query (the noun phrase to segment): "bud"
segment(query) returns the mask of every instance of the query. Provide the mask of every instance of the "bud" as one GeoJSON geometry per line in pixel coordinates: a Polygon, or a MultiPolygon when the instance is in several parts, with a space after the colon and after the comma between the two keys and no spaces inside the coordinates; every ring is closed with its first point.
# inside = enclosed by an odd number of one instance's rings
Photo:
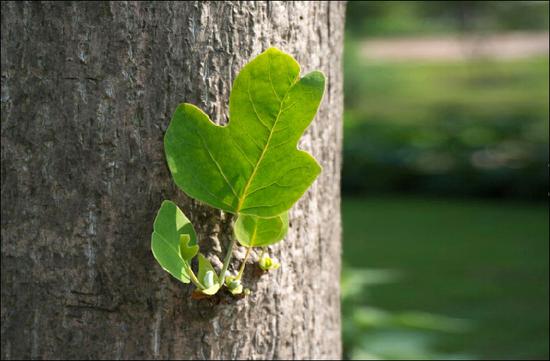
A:
{"type": "Polygon", "coordinates": [[[206,289],[207,289],[213,286],[214,284],[214,272],[210,270],[206,272],[203,280],[203,284],[206,289]]]}
{"type": "Polygon", "coordinates": [[[236,277],[234,276],[227,276],[225,279],[225,283],[230,292],[234,295],[236,295],[242,293],[243,289],[240,279],[236,279],[236,277]]]}
{"type": "Polygon", "coordinates": [[[275,270],[279,268],[280,266],[276,258],[270,258],[265,252],[259,261],[259,267],[264,271],[275,270]]]}

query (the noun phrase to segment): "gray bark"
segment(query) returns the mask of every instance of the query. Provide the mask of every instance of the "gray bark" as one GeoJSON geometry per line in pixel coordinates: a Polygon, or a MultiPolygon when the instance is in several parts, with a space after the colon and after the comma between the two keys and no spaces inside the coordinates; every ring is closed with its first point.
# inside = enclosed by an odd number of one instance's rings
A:
{"type": "MultiPolygon", "coordinates": [[[[214,2],[210,3],[126,2],[63,2],[41,3],[2,2],[1,59],[2,68],[1,117],[1,236],[1,358],[87,358],[300,359],[341,357],[339,287],[340,253],[340,192],[342,92],[341,59],[343,40],[344,5],[340,2],[214,2]],[[291,225],[287,238],[270,250],[284,265],[274,273],[258,276],[252,263],[247,269],[245,283],[254,292],[243,300],[224,296],[199,301],[189,298],[192,288],[174,280],[157,265],[149,248],[153,219],[163,199],[173,199],[191,219],[210,258],[218,268],[230,235],[230,216],[193,201],[176,188],[167,169],[161,141],[175,107],[184,101],[196,104],[219,123],[226,123],[228,98],[233,78],[244,64],[271,45],[295,55],[304,73],[319,68],[328,76],[327,90],[318,115],[302,140],[300,147],[314,154],[325,170],[290,213],[291,225]]],[[[245,253],[236,248],[233,269],[245,253]]]]}

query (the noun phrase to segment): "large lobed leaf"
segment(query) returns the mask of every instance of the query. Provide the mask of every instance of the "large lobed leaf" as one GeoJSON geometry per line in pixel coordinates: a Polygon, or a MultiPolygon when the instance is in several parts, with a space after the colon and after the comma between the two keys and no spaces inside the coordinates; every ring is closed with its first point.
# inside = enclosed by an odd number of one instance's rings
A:
{"type": "Polygon", "coordinates": [[[152,234],[151,246],[154,256],[163,269],[169,273],[174,277],[184,283],[190,283],[190,278],[187,270],[189,265],[188,263],[194,256],[198,250],[196,234],[191,223],[179,208],[172,201],[164,201],[161,206],[155,219],[154,226],[154,230],[152,234]],[[187,259],[181,258],[185,256],[187,259]]]}
{"type": "Polygon", "coordinates": [[[312,120],[316,113],[324,91],[325,78],[321,72],[315,71],[299,78],[300,65],[289,55],[271,47],[245,66],[235,80],[230,98],[230,123],[226,126],[218,126],[211,122],[207,115],[195,106],[187,103],[179,105],[166,132],[164,143],[169,168],[177,185],[189,195],[212,206],[232,213],[253,215],[263,217],[272,217],[287,211],[302,195],[320,173],[321,167],[310,154],[297,149],[298,140],[312,120]]]}

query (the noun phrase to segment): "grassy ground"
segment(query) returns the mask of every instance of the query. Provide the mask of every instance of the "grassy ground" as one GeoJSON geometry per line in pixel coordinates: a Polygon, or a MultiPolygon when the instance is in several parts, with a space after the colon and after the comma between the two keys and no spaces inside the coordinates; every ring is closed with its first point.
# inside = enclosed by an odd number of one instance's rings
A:
{"type": "Polygon", "coordinates": [[[548,358],[549,250],[549,237],[548,208],[546,204],[487,201],[437,200],[398,197],[392,198],[345,198],[343,202],[344,242],[344,262],[351,267],[399,270],[403,276],[398,282],[375,286],[369,290],[365,304],[390,311],[424,311],[441,315],[471,320],[473,327],[467,332],[456,334],[440,334],[439,351],[472,355],[483,358],[548,358]]]}

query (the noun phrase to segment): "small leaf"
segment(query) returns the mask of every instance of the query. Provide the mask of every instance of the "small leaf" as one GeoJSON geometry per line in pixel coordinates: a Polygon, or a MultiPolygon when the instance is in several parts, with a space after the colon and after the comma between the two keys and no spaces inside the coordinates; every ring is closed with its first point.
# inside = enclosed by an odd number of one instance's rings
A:
{"type": "Polygon", "coordinates": [[[210,262],[206,257],[199,253],[198,255],[199,265],[198,278],[199,280],[205,288],[200,290],[203,294],[211,295],[215,294],[220,289],[221,285],[215,271],[210,262]]]}
{"type": "Polygon", "coordinates": [[[233,295],[237,295],[242,293],[243,291],[243,287],[239,279],[238,279],[234,276],[227,276],[225,279],[225,283],[228,289],[233,295]]]}
{"type": "Polygon", "coordinates": [[[201,289],[200,292],[202,292],[202,293],[210,296],[216,294],[221,287],[221,285],[216,283],[212,287],[204,289],[201,289]]]}
{"type": "Polygon", "coordinates": [[[188,272],[189,263],[184,260],[180,253],[180,240],[182,235],[189,237],[188,245],[192,247],[196,245],[196,235],[192,225],[180,209],[172,201],[164,201],[155,219],[151,243],[151,248],[154,256],[162,268],[174,277],[184,283],[190,283],[190,278],[188,272]]]}
{"type": "Polygon", "coordinates": [[[194,105],[183,103],[178,106],[165,135],[164,144],[168,165],[175,182],[188,195],[212,206],[236,214],[245,214],[266,217],[272,217],[288,210],[304,193],[321,171],[321,167],[310,154],[296,148],[300,137],[315,116],[324,92],[325,76],[317,70],[300,78],[300,66],[291,56],[275,48],[270,48],[258,56],[244,67],[235,79],[229,102],[229,125],[221,127],[211,122],[207,115],[194,105]]]}
{"type": "Polygon", "coordinates": [[[265,253],[264,253],[259,261],[259,267],[264,271],[276,270],[280,267],[280,263],[278,263],[277,259],[273,258],[271,258],[265,253]]]}
{"type": "Polygon", "coordinates": [[[242,293],[243,292],[243,288],[242,284],[240,284],[234,288],[230,288],[229,291],[234,295],[238,295],[242,293]]]}
{"type": "Polygon", "coordinates": [[[286,212],[275,217],[267,218],[263,218],[247,215],[239,215],[235,224],[234,230],[236,238],[242,246],[249,247],[258,247],[271,245],[281,240],[285,237],[288,230],[288,213],[286,212]]]}
{"type": "Polygon", "coordinates": [[[190,246],[189,244],[191,239],[189,235],[187,234],[181,234],[180,237],[180,248],[179,246],[180,255],[185,261],[189,263],[196,255],[197,254],[199,250],[199,246],[198,245],[190,246]]]}

